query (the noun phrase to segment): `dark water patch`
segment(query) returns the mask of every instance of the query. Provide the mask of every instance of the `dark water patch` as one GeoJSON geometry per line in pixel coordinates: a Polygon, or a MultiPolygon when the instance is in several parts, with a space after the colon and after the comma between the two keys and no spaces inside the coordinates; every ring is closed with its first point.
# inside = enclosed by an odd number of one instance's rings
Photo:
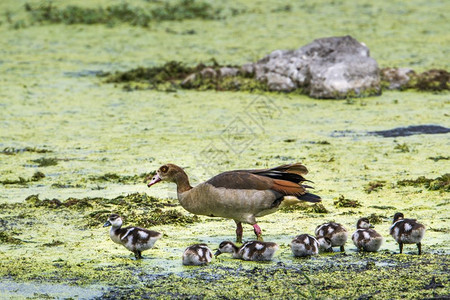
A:
{"type": "Polygon", "coordinates": [[[447,173],[443,175],[433,179],[427,178],[425,176],[421,176],[415,179],[407,179],[398,181],[397,184],[400,186],[405,186],[424,187],[429,190],[436,190],[448,192],[450,191],[450,173],[447,173]]]}
{"type": "Polygon", "coordinates": [[[38,171],[34,173],[31,178],[27,179],[20,177],[17,179],[11,179],[1,180],[0,183],[4,185],[12,185],[14,184],[25,185],[31,182],[35,182],[39,181],[44,178],[45,178],[45,174],[41,172],[38,171]]]}
{"type": "Polygon", "coordinates": [[[0,151],[0,154],[11,155],[27,152],[36,153],[49,153],[54,151],[47,149],[41,149],[33,147],[17,148],[11,147],[7,147],[0,151]]]}
{"type": "Polygon", "coordinates": [[[385,137],[398,137],[415,135],[422,134],[442,134],[449,133],[450,129],[442,126],[436,125],[414,125],[412,126],[395,128],[389,130],[375,131],[367,132],[372,135],[377,135],[385,137]]]}

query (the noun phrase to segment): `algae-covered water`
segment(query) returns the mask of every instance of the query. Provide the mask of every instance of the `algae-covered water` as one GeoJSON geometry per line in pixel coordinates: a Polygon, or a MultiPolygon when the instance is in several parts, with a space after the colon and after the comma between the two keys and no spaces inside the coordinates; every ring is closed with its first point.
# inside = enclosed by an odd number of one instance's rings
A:
{"type": "MultiPolygon", "coordinates": [[[[424,134],[387,138],[369,132],[413,125],[438,125],[449,128],[450,94],[410,91],[384,91],[380,97],[334,101],[317,100],[294,94],[191,91],[160,92],[151,90],[126,91],[95,75],[105,72],[160,65],[173,59],[192,65],[214,58],[222,64],[241,64],[258,59],[276,49],[295,49],[321,37],[349,34],[366,44],[381,67],[410,67],[418,71],[439,68],[449,70],[450,23],[446,14],[450,7],[445,1],[326,1],[293,3],[278,1],[207,2],[225,12],[221,18],[150,22],[148,27],[133,26],[127,23],[103,24],[59,24],[34,22],[23,6],[28,2],[5,0],[0,6],[0,98],[0,298],[229,298],[427,298],[448,294],[449,224],[448,162],[449,134],[424,134]],[[194,185],[220,172],[233,169],[262,168],[300,161],[308,167],[316,194],[322,197],[326,213],[303,207],[258,218],[265,240],[277,242],[281,247],[271,263],[240,262],[223,255],[204,268],[182,267],[180,254],[190,244],[202,242],[215,249],[222,240],[234,239],[234,221],[204,217],[195,218],[177,204],[174,184],[161,183],[148,189],[144,181],[146,176],[168,161],[184,167],[194,185]],[[332,220],[343,224],[351,233],[360,216],[370,216],[385,241],[378,254],[359,254],[349,239],[345,254],[328,254],[309,259],[293,258],[288,245],[295,235],[314,232],[316,225],[332,220]],[[144,226],[165,233],[154,249],[144,252],[144,260],[135,261],[131,252],[111,241],[106,229],[101,227],[109,212],[121,212],[127,224],[144,226]],[[400,211],[428,227],[423,243],[424,256],[416,256],[416,245],[405,245],[405,254],[399,256],[397,245],[388,233],[393,214],[400,211]],[[339,207],[338,198],[357,200],[359,207],[339,207]],[[442,285],[428,286],[433,278],[442,285]]],[[[62,8],[71,5],[96,8],[123,3],[119,1],[54,1],[52,5],[62,8]]],[[[128,2],[133,5],[158,7],[162,3],[147,1],[128,2]]],[[[244,240],[254,239],[252,228],[247,225],[244,229],[244,240]]],[[[42,2],[28,1],[33,6],[42,2]]]]}

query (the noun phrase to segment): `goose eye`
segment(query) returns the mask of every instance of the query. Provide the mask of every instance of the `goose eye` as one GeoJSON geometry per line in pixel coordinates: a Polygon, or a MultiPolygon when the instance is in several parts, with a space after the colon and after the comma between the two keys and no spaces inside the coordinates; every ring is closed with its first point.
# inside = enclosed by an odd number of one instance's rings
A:
{"type": "Polygon", "coordinates": [[[168,168],[167,166],[163,166],[162,165],[161,170],[163,173],[167,172],[168,168]]]}

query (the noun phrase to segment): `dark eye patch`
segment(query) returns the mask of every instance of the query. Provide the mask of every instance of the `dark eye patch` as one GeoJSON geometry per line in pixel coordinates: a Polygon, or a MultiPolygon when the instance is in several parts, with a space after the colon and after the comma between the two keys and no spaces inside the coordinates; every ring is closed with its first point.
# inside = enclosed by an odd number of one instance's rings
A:
{"type": "Polygon", "coordinates": [[[162,166],[161,169],[161,171],[165,173],[166,171],[167,173],[168,167],[166,166],[162,166]]]}

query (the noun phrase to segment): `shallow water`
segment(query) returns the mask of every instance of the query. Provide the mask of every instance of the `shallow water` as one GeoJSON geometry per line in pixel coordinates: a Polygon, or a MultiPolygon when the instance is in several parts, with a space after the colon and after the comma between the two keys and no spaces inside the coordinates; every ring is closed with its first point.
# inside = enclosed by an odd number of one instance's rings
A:
{"type": "MultiPolygon", "coordinates": [[[[258,59],[275,49],[297,48],[319,37],[348,34],[366,43],[381,66],[412,67],[419,71],[437,67],[448,69],[449,24],[443,12],[450,7],[445,1],[376,2],[357,5],[336,1],[317,5],[300,4],[285,12],[271,12],[285,4],[274,2],[230,3],[247,7],[248,13],[218,21],[161,22],[148,29],[121,25],[111,28],[101,25],[41,25],[13,31],[3,19],[1,26],[0,147],[48,149],[50,153],[22,152],[12,155],[0,154],[0,180],[30,179],[36,171],[44,172],[46,178],[23,185],[1,185],[0,204],[19,204],[17,208],[2,209],[0,215],[2,230],[23,241],[20,245],[0,243],[0,291],[21,297],[33,297],[30,288],[54,298],[75,296],[78,292],[90,299],[102,291],[130,286],[145,288],[144,282],[167,281],[166,275],[181,284],[171,288],[179,290],[184,278],[210,278],[196,268],[182,267],[180,255],[186,246],[202,241],[215,248],[221,241],[234,238],[234,221],[202,217],[200,222],[185,226],[161,225],[152,228],[165,234],[154,249],[144,252],[145,259],[137,263],[125,248],[113,244],[104,228],[86,228],[85,217],[89,210],[30,208],[22,204],[29,195],[38,194],[41,199],[99,197],[110,198],[139,192],[162,198],[175,198],[175,186],[161,183],[148,189],[143,182],[106,182],[91,179],[109,173],[130,176],[151,172],[169,161],[184,167],[195,185],[224,170],[269,167],[297,161],[303,162],[311,172],[307,175],[330,213],[280,212],[258,219],[266,240],[280,243],[281,249],[270,264],[240,263],[226,257],[213,262],[204,272],[238,272],[258,267],[280,269],[304,264],[291,256],[288,244],[294,235],[313,232],[316,226],[325,221],[334,220],[343,224],[352,232],[358,217],[376,214],[382,216],[382,222],[374,226],[385,238],[383,253],[375,255],[375,264],[383,272],[392,265],[401,266],[403,260],[414,259],[415,245],[404,246],[408,256],[390,257],[398,248],[388,233],[393,213],[402,210],[407,217],[418,218],[428,229],[423,243],[426,256],[417,260],[438,269],[449,252],[449,193],[442,191],[431,191],[422,186],[402,188],[397,181],[420,177],[435,178],[449,172],[449,159],[434,160],[430,158],[448,155],[449,134],[419,135],[391,138],[368,135],[370,131],[388,130],[399,127],[431,124],[449,127],[450,93],[385,92],[379,97],[334,101],[314,100],[301,95],[184,91],[165,93],[147,90],[127,92],[96,77],[96,73],[162,64],[170,60],[181,60],[191,65],[215,57],[220,63],[239,64],[258,59]],[[360,202],[360,208],[336,208],[332,203],[341,195],[360,202]],[[38,167],[33,160],[41,158],[57,158],[56,166],[38,167]],[[364,191],[366,185],[377,180],[386,182],[380,190],[369,193],[364,191]],[[193,28],[197,33],[189,36],[173,33],[193,28]],[[44,246],[56,240],[63,243],[57,246],[44,246]],[[55,291],[48,287],[56,283],[61,284],[55,291]],[[56,188],[53,184],[73,186],[69,188],[56,188]],[[18,289],[5,289],[12,284],[18,289]]],[[[349,240],[346,246],[349,257],[335,255],[341,267],[365,264],[349,240]]],[[[323,268],[332,265],[334,256],[321,256],[305,263],[317,281],[325,274],[315,272],[314,262],[323,268]]],[[[23,9],[14,1],[2,1],[0,9],[13,11],[16,19],[25,18],[23,9]]],[[[244,226],[244,239],[254,239],[251,226],[244,226]]],[[[416,270],[419,277],[430,279],[430,273],[423,274],[416,270]]],[[[418,284],[412,285],[405,293],[411,293],[418,284]]],[[[436,271],[437,278],[442,280],[442,273],[436,271]]]]}

